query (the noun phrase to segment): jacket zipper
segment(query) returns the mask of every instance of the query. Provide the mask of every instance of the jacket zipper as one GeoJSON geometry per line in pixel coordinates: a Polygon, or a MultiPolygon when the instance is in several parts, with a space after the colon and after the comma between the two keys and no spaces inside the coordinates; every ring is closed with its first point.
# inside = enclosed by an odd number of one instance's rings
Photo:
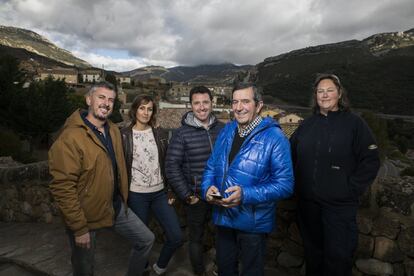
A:
{"type": "MultiPolygon", "coordinates": [[[[223,176],[223,179],[220,186],[220,193],[223,194],[224,193],[223,188],[225,180],[227,176],[228,170],[231,164],[229,164],[229,154],[227,154],[226,159],[227,159],[225,172],[223,176]],[[222,192],[223,190],[223,193],[222,192]]],[[[243,142],[239,150],[239,151],[234,158],[233,157],[232,163],[236,160],[237,154],[238,156],[243,147],[244,146],[259,132],[263,130],[264,129],[260,129],[250,137],[243,142]]],[[[218,220],[219,221],[221,220],[223,213],[224,207],[220,206],[218,220]]],[[[255,208],[253,208],[253,216],[255,220],[255,208]]],[[[234,138],[233,136],[233,140],[234,142],[234,138]]],[[[236,133],[235,135],[237,135],[236,133]]]]}

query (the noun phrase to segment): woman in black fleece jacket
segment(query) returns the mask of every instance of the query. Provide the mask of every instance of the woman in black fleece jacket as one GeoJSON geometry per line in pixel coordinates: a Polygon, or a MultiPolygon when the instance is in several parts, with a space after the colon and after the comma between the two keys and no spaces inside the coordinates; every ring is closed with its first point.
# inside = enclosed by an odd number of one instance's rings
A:
{"type": "Polygon", "coordinates": [[[314,85],[313,102],[313,115],[304,121],[291,137],[292,157],[294,165],[296,186],[296,193],[298,197],[298,223],[302,237],[305,250],[306,275],[351,275],[352,267],[352,257],[357,245],[357,232],[356,217],[359,197],[374,180],[377,174],[380,164],[377,145],[368,126],[359,116],[350,112],[346,92],[342,86],[338,77],[331,74],[324,74],[317,77],[314,85]]]}

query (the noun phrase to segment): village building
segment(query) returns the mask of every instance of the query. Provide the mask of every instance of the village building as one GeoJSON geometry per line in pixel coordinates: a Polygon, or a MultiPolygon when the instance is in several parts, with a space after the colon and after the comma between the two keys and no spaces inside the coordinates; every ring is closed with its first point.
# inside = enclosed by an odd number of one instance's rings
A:
{"type": "Polygon", "coordinates": [[[103,80],[103,75],[102,70],[96,69],[84,69],[86,70],[81,70],[80,72],[82,79],[83,83],[92,83],[99,82],[103,80]]]}
{"type": "Polygon", "coordinates": [[[131,84],[131,78],[130,76],[126,76],[121,74],[115,74],[115,78],[116,76],[117,83],[122,84],[131,84]]]}
{"type": "Polygon", "coordinates": [[[78,72],[76,69],[70,68],[54,68],[52,69],[43,69],[39,70],[39,78],[40,80],[44,80],[50,77],[51,77],[55,80],[63,80],[68,84],[74,84],[74,85],[78,83],[78,72]]]}
{"type": "Polygon", "coordinates": [[[281,116],[278,116],[278,122],[281,124],[290,123],[294,123],[298,124],[303,121],[303,118],[293,113],[289,114],[283,114],[282,112],[281,116]]]}

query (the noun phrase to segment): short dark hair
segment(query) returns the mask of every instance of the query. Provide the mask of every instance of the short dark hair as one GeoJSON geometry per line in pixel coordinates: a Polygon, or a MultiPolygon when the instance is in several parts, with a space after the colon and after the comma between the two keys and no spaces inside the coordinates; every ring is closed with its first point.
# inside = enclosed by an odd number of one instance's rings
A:
{"type": "Polygon", "coordinates": [[[117,96],[117,92],[114,85],[112,83],[105,81],[101,81],[92,85],[87,94],[87,95],[91,96],[97,89],[102,88],[103,88],[114,91],[116,96],[117,96]]]}
{"type": "Polygon", "coordinates": [[[211,90],[204,86],[194,86],[190,91],[189,97],[190,99],[190,103],[192,103],[192,96],[195,94],[208,94],[211,101],[213,100],[211,90]]]}
{"type": "Polygon", "coordinates": [[[157,112],[157,107],[152,97],[148,95],[139,95],[134,98],[131,107],[129,111],[129,117],[131,121],[131,125],[135,125],[136,121],[136,113],[139,107],[143,104],[147,104],[150,102],[154,103],[153,104],[153,112],[150,119],[148,123],[150,126],[155,127],[156,123],[156,119],[155,116],[157,112]]]}
{"type": "Polygon", "coordinates": [[[315,115],[320,113],[320,108],[317,102],[317,98],[316,96],[317,92],[317,88],[319,84],[322,80],[328,79],[332,81],[336,87],[340,96],[339,100],[338,101],[338,107],[340,111],[344,111],[346,112],[350,111],[350,106],[346,90],[341,83],[339,77],[333,74],[321,73],[323,74],[318,74],[314,82],[313,86],[312,107],[312,111],[315,115]]]}
{"type": "Polygon", "coordinates": [[[254,94],[253,98],[256,103],[263,101],[262,96],[262,89],[257,87],[255,83],[249,82],[238,82],[234,84],[232,92],[232,97],[235,91],[250,88],[252,88],[254,94]]]}

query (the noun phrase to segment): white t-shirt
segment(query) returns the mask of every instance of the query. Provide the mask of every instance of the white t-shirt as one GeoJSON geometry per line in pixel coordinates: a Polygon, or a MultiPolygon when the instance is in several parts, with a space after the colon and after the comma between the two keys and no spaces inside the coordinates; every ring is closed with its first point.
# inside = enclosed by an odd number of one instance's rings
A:
{"type": "Polygon", "coordinates": [[[158,151],[155,139],[151,128],[141,131],[133,129],[133,157],[131,175],[131,184],[130,189],[132,192],[143,193],[157,192],[164,188],[164,184],[161,175],[161,170],[159,162],[158,151]]]}

